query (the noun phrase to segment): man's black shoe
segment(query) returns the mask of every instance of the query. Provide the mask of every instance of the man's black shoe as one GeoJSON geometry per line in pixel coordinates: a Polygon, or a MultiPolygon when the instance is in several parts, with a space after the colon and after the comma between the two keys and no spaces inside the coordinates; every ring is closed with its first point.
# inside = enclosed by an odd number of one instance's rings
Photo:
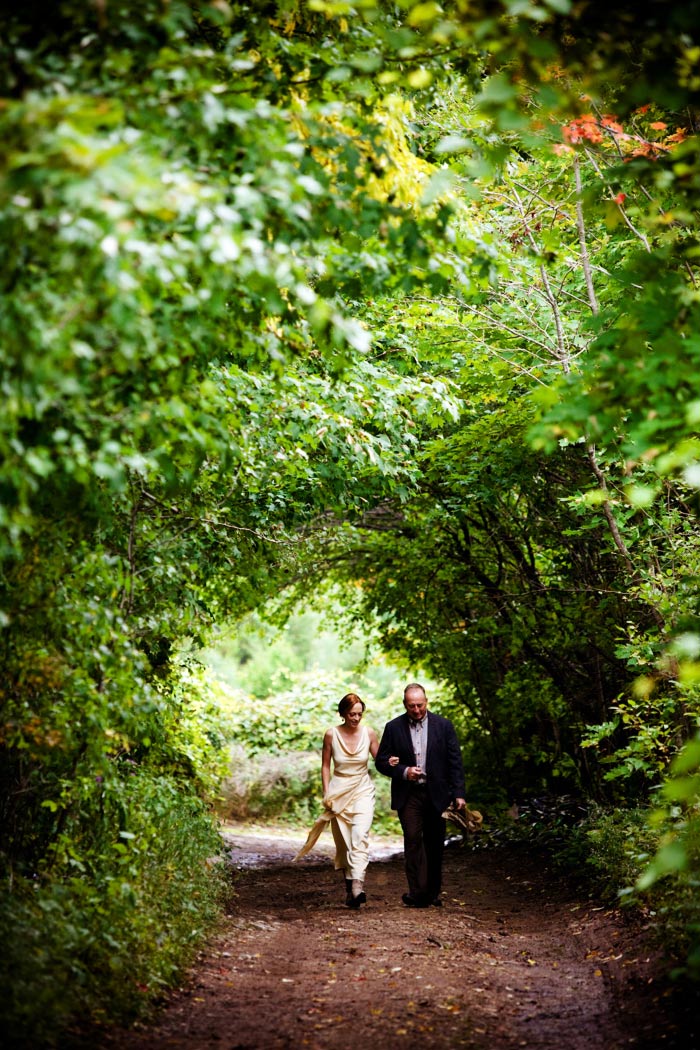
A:
{"type": "Polygon", "coordinates": [[[413,896],[407,892],[402,895],[402,901],[407,907],[424,908],[429,906],[429,902],[424,899],[413,896]]]}
{"type": "Polygon", "coordinates": [[[441,898],[437,897],[436,897],[430,902],[432,906],[437,907],[441,907],[443,906],[443,902],[441,898]]]}

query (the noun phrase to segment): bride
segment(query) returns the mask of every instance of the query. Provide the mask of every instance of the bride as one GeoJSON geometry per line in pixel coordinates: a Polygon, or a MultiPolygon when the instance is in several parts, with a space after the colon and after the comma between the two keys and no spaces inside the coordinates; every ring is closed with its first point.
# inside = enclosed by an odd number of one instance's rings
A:
{"type": "Polygon", "coordinates": [[[362,722],[366,705],[356,693],[348,693],[338,703],[338,712],[342,720],[342,725],[329,728],[324,735],[322,750],[322,779],[324,812],[313,825],[304,845],[294,859],[298,859],[310,851],[329,821],[336,847],[335,868],[344,874],[347,906],[357,910],[366,900],[364,884],[369,857],[369,834],[374,812],[375,789],[368,770],[369,756],[375,757],[379,744],[375,731],[362,722]]]}

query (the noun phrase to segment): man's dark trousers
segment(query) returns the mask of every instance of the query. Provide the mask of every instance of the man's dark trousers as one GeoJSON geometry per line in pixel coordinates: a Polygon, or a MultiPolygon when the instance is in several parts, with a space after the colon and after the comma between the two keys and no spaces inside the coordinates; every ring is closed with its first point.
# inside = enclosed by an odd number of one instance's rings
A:
{"type": "Polygon", "coordinates": [[[446,821],[431,803],[428,791],[424,784],[411,784],[404,804],[398,813],[404,836],[404,859],[410,895],[417,900],[431,902],[439,896],[441,889],[442,867],[446,821]]]}

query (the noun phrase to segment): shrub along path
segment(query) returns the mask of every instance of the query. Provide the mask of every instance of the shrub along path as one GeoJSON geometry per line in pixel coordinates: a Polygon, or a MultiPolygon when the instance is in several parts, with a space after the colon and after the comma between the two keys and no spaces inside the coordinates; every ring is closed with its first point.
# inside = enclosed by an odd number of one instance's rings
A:
{"type": "Polygon", "coordinates": [[[308,1048],[312,1050],[351,1050],[357,1047],[498,1050],[526,1047],[532,1050],[651,1050],[700,1047],[697,992],[678,994],[664,981],[662,960],[650,944],[648,931],[613,910],[606,909],[576,893],[541,860],[523,848],[447,849],[445,868],[445,901],[442,909],[409,910],[400,901],[405,887],[400,853],[377,840],[367,883],[368,904],[356,913],[344,907],[341,878],[332,870],[329,833],[315,852],[295,866],[290,861],[300,841],[279,835],[267,837],[237,829],[228,833],[232,865],[237,871],[236,894],[223,927],[204,952],[186,984],[171,997],[153,1023],[134,1030],[105,1033],[99,1045],[112,1050],[162,1050],[308,1048]]]}

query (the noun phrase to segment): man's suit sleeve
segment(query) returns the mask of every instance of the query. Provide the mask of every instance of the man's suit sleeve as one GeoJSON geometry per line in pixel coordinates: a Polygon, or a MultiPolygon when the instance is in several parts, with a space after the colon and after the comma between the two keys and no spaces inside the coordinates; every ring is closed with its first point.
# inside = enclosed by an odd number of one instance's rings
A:
{"type": "Polygon", "coordinates": [[[448,721],[448,727],[446,737],[447,765],[447,776],[451,798],[465,798],[466,792],[462,757],[458,739],[452,723],[448,721]]]}
{"type": "Polygon", "coordinates": [[[399,755],[398,747],[394,740],[394,729],[390,723],[387,723],[382,734],[380,745],[375,760],[375,766],[380,773],[391,778],[399,777],[403,778],[406,765],[400,762],[395,766],[389,766],[388,759],[393,755],[399,755]]]}

